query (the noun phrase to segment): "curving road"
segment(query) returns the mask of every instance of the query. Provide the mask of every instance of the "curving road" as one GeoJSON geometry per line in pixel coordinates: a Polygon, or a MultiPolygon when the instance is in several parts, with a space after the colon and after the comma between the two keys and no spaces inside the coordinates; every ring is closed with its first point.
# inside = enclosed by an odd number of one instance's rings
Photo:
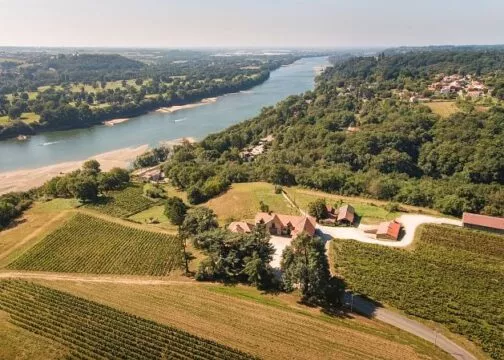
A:
{"type": "Polygon", "coordinates": [[[408,318],[400,314],[375,305],[370,301],[358,296],[352,296],[348,294],[347,299],[347,303],[351,305],[353,309],[362,314],[376,319],[406,331],[434,344],[448,353],[458,360],[475,360],[478,359],[469,352],[449,339],[445,336],[434,330],[414,320],[408,318]]]}
{"type": "Polygon", "coordinates": [[[351,227],[333,227],[320,225],[316,225],[322,237],[326,240],[333,238],[354,240],[366,243],[381,245],[391,247],[403,248],[412,244],[416,230],[420,225],[429,223],[438,224],[447,224],[457,226],[462,226],[461,220],[424,215],[416,214],[404,214],[396,219],[403,225],[404,231],[404,236],[398,241],[378,240],[365,233],[363,230],[370,227],[367,225],[361,225],[357,228],[351,227]]]}

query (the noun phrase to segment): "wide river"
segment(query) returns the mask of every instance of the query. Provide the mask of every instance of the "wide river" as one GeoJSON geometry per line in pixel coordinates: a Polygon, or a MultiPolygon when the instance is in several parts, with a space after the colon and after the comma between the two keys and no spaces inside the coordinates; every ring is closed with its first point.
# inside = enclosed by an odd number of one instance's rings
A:
{"type": "Polygon", "coordinates": [[[327,57],[305,58],[272,72],[270,77],[266,82],[247,91],[225,95],[218,98],[216,102],[171,113],[152,112],[113,126],[97,126],[85,129],[44,133],[32,137],[26,141],[9,140],[0,142],[0,172],[12,170],[35,168],[67,161],[82,160],[98,154],[124,148],[146,144],[155,146],[164,141],[187,137],[199,139],[237,123],[256,116],[263,107],[273,105],[288,96],[302,93],[313,88],[317,68],[328,64],[327,57]]]}

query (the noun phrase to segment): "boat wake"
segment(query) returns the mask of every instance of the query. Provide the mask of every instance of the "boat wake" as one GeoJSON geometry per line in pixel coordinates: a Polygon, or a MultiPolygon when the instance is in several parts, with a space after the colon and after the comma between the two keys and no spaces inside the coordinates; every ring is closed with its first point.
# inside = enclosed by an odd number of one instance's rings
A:
{"type": "Polygon", "coordinates": [[[178,119],[175,119],[174,122],[176,123],[185,121],[187,118],[182,118],[178,119]]]}
{"type": "Polygon", "coordinates": [[[41,146],[49,146],[55,144],[63,142],[61,141],[56,141],[52,142],[47,142],[39,144],[41,146]]]}

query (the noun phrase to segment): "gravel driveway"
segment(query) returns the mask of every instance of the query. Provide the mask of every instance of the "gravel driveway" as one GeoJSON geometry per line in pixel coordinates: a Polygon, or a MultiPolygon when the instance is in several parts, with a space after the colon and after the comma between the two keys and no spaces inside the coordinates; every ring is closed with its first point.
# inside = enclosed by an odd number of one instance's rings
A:
{"type": "Polygon", "coordinates": [[[333,227],[318,225],[317,226],[320,236],[326,240],[330,240],[332,238],[347,239],[351,239],[367,243],[375,244],[392,247],[407,247],[413,242],[416,229],[422,224],[428,223],[443,224],[449,224],[457,226],[462,226],[461,220],[423,215],[409,214],[405,214],[396,219],[403,225],[404,232],[404,236],[398,241],[379,240],[375,239],[371,235],[364,233],[363,228],[369,228],[369,225],[362,225],[358,228],[350,227],[333,227]]]}

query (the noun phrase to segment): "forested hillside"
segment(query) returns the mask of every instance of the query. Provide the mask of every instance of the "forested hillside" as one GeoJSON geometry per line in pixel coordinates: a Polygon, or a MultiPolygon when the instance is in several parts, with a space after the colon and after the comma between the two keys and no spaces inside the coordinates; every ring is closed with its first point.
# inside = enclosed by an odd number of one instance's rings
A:
{"type": "Polygon", "coordinates": [[[380,199],[434,208],[448,214],[460,215],[464,210],[504,216],[504,110],[500,89],[504,88],[504,51],[467,51],[459,50],[354,58],[336,63],[321,76],[315,91],[290,97],[276,106],[264,109],[258,117],[206,138],[200,145],[179,148],[165,170],[175,185],[189,190],[190,195],[194,193],[194,202],[202,201],[225,188],[231,182],[265,180],[284,185],[296,184],[344,195],[362,195],[380,199]],[[471,80],[485,83],[485,92],[481,91],[479,98],[471,98],[462,92],[444,94],[429,92],[428,87],[440,77],[453,74],[471,76],[471,80]],[[459,110],[447,118],[437,115],[427,106],[437,100],[450,101],[459,110]],[[274,140],[266,145],[264,154],[244,156],[243,149],[254,144],[267,135],[273,135],[274,140]],[[416,97],[423,97],[419,103],[416,97]]]}

